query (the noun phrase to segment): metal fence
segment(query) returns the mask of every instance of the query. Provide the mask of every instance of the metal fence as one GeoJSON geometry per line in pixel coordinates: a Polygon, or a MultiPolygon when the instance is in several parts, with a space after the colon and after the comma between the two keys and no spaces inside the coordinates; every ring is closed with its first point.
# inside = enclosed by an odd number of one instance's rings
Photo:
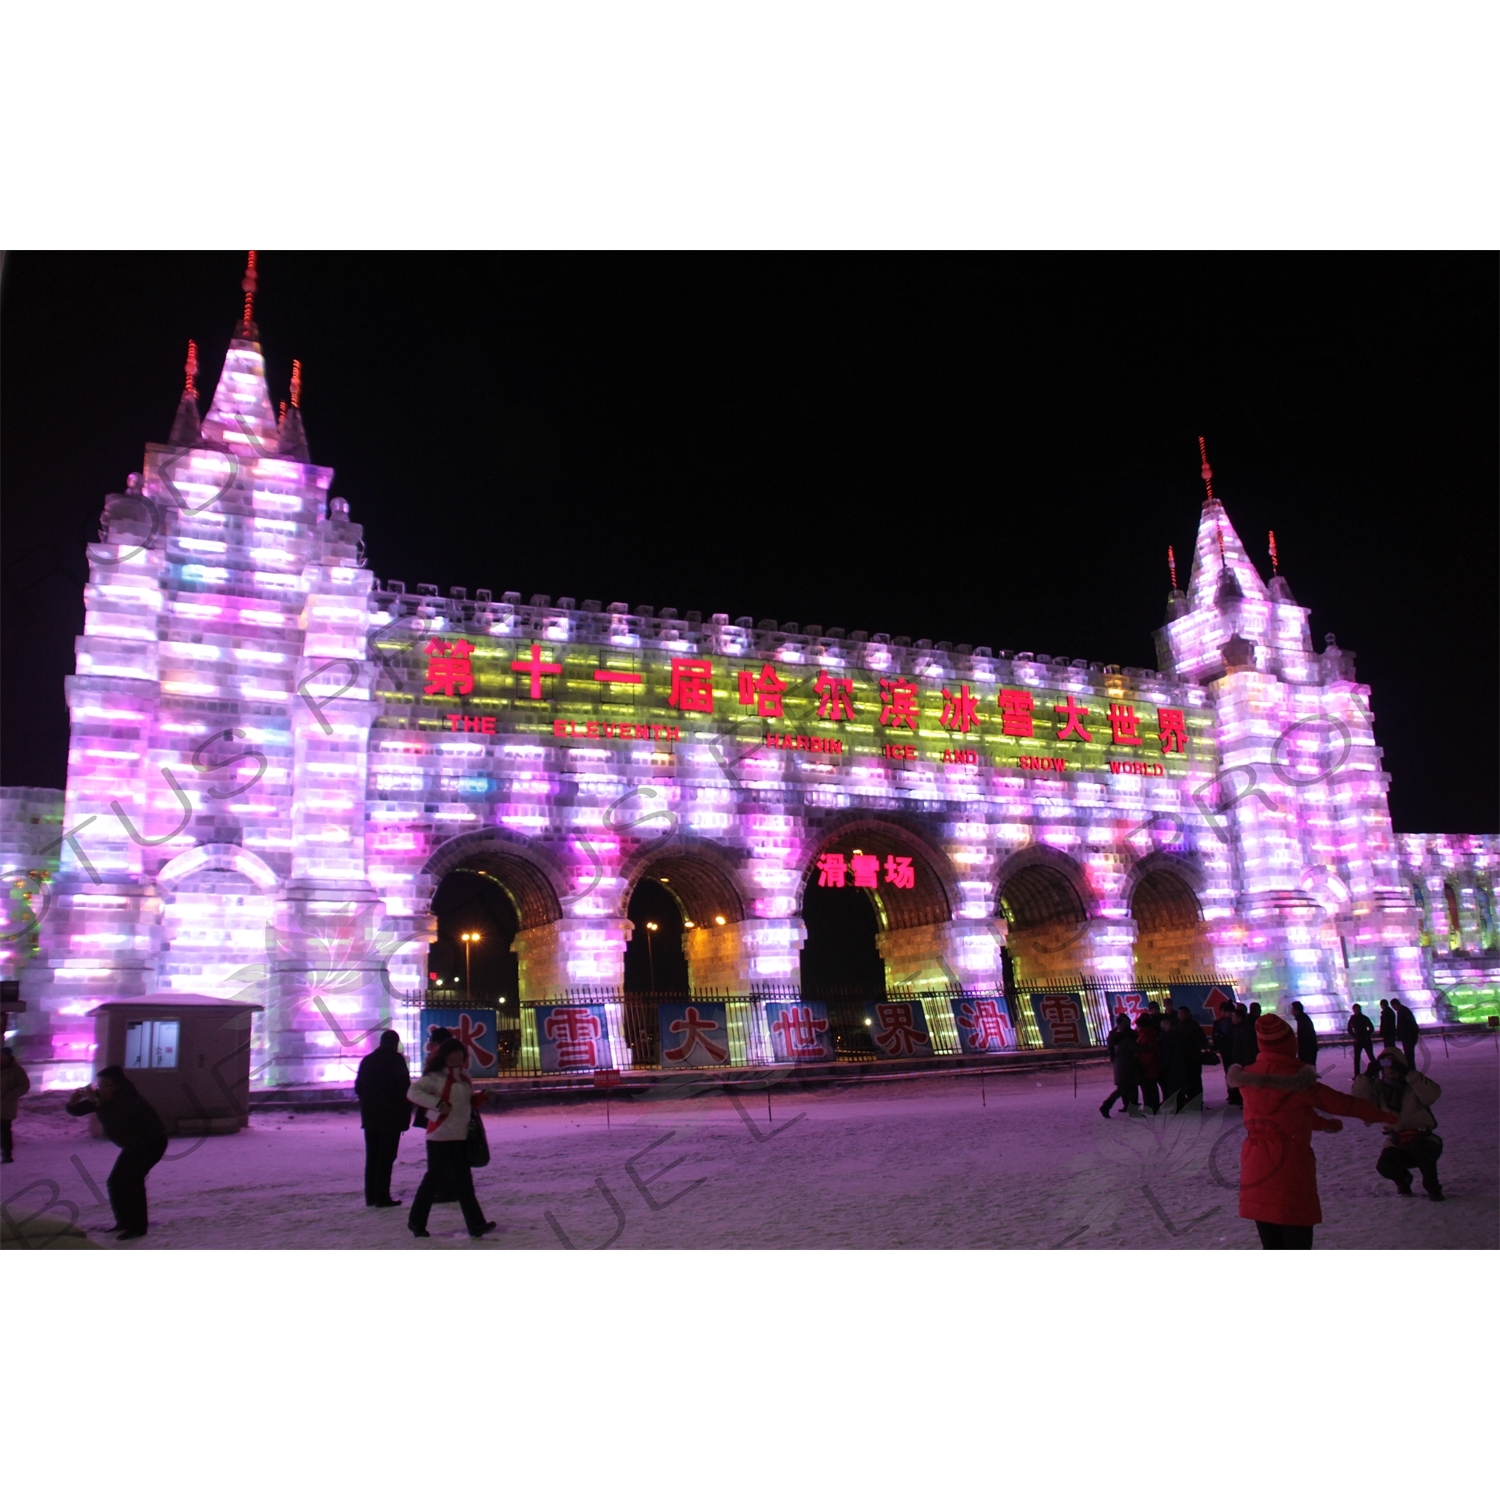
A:
{"type": "MultiPolygon", "coordinates": [[[[891,986],[884,990],[804,990],[799,986],[757,987],[753,992],[705,991],[641,992],[599,987],[575,988],[536,1003],[606,1006],[613,1046],[603,1059],[626,1071],[655,1071],[663,1069],[659,1006],[710,1002],[727,1006],[733,1069],[787,1066],[773,1055],[763,1007],[768,1002],[817,1002],[824,1005],[836,1063],[873,1064],[887,1061],[874,1041],[879,1005],[895,1001],[920,1005],[937,1058],[962,1055],[953,1013],[962,1002],[988,998],[1006,999],[1015,1030],[1015,1047],[994,1057],[1045,1050],[1034,1006],[1050,994],[1078,996],[1083,1008],[1089,1047],[1102,1047],[1112,1023],[1107,993],[1127,988],[1121,983],[1080,976],[1036,984],[1018,983],[1009,997],[996,988],[891,986]]],[[[528,1037],[524,1015],[533,1006],[500,996],[465,999],[460,991],[443,989],[406,995],[397,1024],[412,1056],[419,1056],[418,1017],[421,1008],[480,1008],[497,1012],[499,1077],[542,1077],[533,1027],[528,1037]]],[[[1167,1007],[1171,984],[1233,985],[1226,976],[1208,974],[1138,981],[1128,989],[1167,1007]]],[[[588,1070],[568,1069],[566,1076],[587,1076],[588,1070]]]]}

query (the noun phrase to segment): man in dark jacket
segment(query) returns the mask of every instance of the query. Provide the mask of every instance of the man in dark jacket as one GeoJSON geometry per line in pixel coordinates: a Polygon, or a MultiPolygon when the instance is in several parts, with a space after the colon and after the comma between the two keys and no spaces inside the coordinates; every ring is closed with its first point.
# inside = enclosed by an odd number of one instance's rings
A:
{"type": "Polygon", "coordinates": [[[1381,1039],[1382,1051],[1396,1049],[1396,1014],[1386,999],[1382,998],[1379,1003],[1378,1027],[1381,1039]]]}
{"type": "Polygon", "coordinates": [[[361,1122],[366,1141],[365,1196],[367,1206],[381,1207],[400,1206],[391,1196],[391,1176],[399,1148],[400,1135],[411,1126],[412,1108],[406,1097],[410,1082],[408,1066],[399,1049],[400,1037],[394,1030],[383,1031],[377,1048],[361,1060],[354,1085],[361,1109],[361,1122]]]}
{"type": "Polygon", "coordinates": [[[1360,1003],[1355,1003],[1352,1008],[1352,1013],[1346,1029],[1353,1040],[1354,1053],[1353,1066],[1353,1076],[1359,1077],[1361,1073],[1361,1061],[1363,1054],[1367,1052],[1371,1063],[1376,1061],[1373,1043],[1374,1028],[1369,1018],[1364,1015],[1360,1003]]]}
{"type": "Polygon", "coordinates": [[[1116,1015],[1114,1027],[1109,1034],[1107,1041],[1115,1088],[1100,1107],[1101,1114],[1108,1119],[1113,1105],[1117,1099],[1121,1101],[1124,1113],[1136,1112],[1138,1100],[1138,1077],[1135,1059],[1135,1036],[1128,1016],[1121,1012],[1116,1015]]]}
{"type": "MultiPolygon", "coordinates": [[[[1250,1021],[1248,1008],[1243,1004],[1237,1004],[1234,1009],[1234,1019],[1230,1042],[1231,1063],[1245,1068],[1254,1063],[1258,1055],[1258,1046],[1254,1026],[1250,1021]]],[[[1229,1102],[1242,1106],[1242,1097],[1238,1089],[1231,1089],[1229,1102]]]]}
{"type": "Polygon", "coordinates": [[[1420,1036],[1418,1023],[1414,1013],[1397,997],[1393,1002],[1393,1008],[1395,1012],[1395,1037],[1406,1060],[1408,1070],[1416,1070],[1415,1050],[1420,1036]]]}
{"type": "Polygon", "coordinates": [[[1175,1113],[1192,1106],[1201,1109],[1201,1097],[1203,1092],[1202,1071],[1206,1039],[1202,1029],[1189,1008],[1184,1006],[1178,1009],[1177,1016],[1178,1052],[1182,1078],[1182,1083],[1178,1094],[1175,1113]]]}
{"type": "Polygon", "coordinates": [[[1162,1104],[1172,1104],[1174,1113],[1183,1083],[1183,1067],[1176,1013],[1169,1006],[1163,1014],[1158,1028],[1160,1059],[1162,1104]]]}
{"type": "Polygon", "coordinates": [[[76,1090],[65,1107],[68,1114],[81,1117],[96,1112],[106,1137],[122,1150],[107,1180],[108,1195],[117,1222],[112,1227],[121,1241],[137,1239],[148,1233],[148,1209],[145,1182],[149,1171],[160,1161],[167,1147],[166,1131],[156,1111],[140,1094],[119,1066],[108,1066],[100,1070],[93,1085],[76,1090]]]}
{"type": "Polygon", "coordinates": [[[1136,1062],[1143,1104],[1154,1114],[1158,1112],[1161,1100],[1159,1084],[1161,1057],[1159,1015],[1148,1010],[1138,1017],[1136,1027],[1136,1062]]]}
{"type": "Polygon", "coordinates": [[[1306,1013],[1302,1003],[1294,1000],[1290,1005],[1295,1024],[1297,1037],[1297,1053],[1299,1062],[1316,1066],[1318,1058],[1318,1041],[1316,1029],[1311,1019],[1306,1013]]]}

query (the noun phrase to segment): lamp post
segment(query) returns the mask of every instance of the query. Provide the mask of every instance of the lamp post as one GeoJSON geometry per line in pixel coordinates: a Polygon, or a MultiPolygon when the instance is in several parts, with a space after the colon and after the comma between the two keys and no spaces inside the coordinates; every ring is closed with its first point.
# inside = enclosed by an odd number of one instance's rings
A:
{"type": "Polygon", "coordinates": [[[460,935],[465,948],[465,997],[467,1002],[472,1001],[471,986],[471,945],[480,941],[481,934],[477,932],[465,932],[460,935]]]}
{"type": "Polygon", "coordinates": [[[648,961],[650,970],[651,992],[655,993],[654,960],[654,953],[652,945],[653,936],[659,929],[659,924],[649,920],[646,924],[648,947],[648,961]]]}

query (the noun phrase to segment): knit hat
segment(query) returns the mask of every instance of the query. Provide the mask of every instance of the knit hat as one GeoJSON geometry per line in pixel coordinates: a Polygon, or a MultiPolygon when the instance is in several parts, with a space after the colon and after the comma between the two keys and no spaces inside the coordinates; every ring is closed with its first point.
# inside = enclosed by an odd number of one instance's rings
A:
{"type": "Polygon", "coordinates": [[[1264,1014],[1255,1022],[1255,1032],[1259,1051],[1290,1056],[1296,1056],[1296,1034],[1286,1021],[1276,1014],[1264,1014]]]}

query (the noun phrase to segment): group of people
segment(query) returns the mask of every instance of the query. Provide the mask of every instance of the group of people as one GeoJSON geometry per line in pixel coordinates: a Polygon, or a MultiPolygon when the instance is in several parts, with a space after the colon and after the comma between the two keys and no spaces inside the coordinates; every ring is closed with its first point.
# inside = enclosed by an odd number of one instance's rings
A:
{"type": "MultiPolygon", "coordinates": [[[[365,1200],[370,1207],[400,1206],[391,1195],[391,1177],[402,1134],[416,1123],[425,1128],[427,1168],[409,1210],[408,1227],[417,1238],[430,1238],[427,1222],[434,1202],[458,1202],[470,1235],[477,1239],[498,1227],[480,1209],[472,1180],[471,1155],[478,1107],[485,1096],[475,1091],[467,1069],[467,1047],[444,1028],[435,1028],[429,1040],[422,1075],[412,1081],[396,1031],[383,1031],[376,1049],[361,1060],[355,1083],[366,1147],[365,1200]]],[[[149,1232],[146,1177],[167,1152],[168,1136],[159,1114],[118,1065],[101,1068],[92,1084],[74,1090],[64,1108],[74,1117],[97,1115],[103,1134],[121,1150],[105,1184],[116,1222],[103,1231],[123,1241],[139,1239],[149,1232]]],[[[30,1080],[8,1047],[0,1060],[0,1116],[4,1163],[13,1161],[13,1129],[20,1099],[30,1088],[30,1080]]]]}
{"type": "Polygon", "coordinates": [[[1407,1069],[1412,1071],[1416,1066],[1415,1050],[1420,1036],[1418,1023],[1414,1013],[1397,997],[1389,1001],[1383,998],[1379,1002],[1378,1020],[1374,1022],[1364,1014],[1361,1004],[1355,1003],[1346,1029],[1353,1042],[1353,1071],[1355,1079],[1361,1077],[1361,1058],[1367,1054],[1371,1065],[1378,1063],[1372,1039],[1378,1026],[1383,1051],[1393,1051],[1399,1047],[1405,1058],[1407,1069]]]}
{"type": "Polygon", "coordinates": [[[1099,1108],[1106,1119],[1118,1100],[1127,1113],[1139,1114],[1141,1100],[1153,1115],[1168,1101],[1177,1113],[1202,1097],[1202,1066],[1215,1058],[1223,1065],[1229,1106],[1243,1110],[1246,1136],[1241,1153],[1240,1216],[1254,1221],[1264,1249],[1311,1249],[1314,1228],[1322,1219],[1311,1140],[1312,1131],[1338,1132],[1345,1116],[1384,1126],[1386,1141],[1375,1167],[1403,1195],[1412,1195],[1414,1170],[1433,1202],[1445,1198],[1435,1170],[1443,1145],[1431,1107],[1441,1094],[1441,1086],[1415,1069],[1416,1021],[1408,1007],[1380,1001],[1383,1049],[1377,1059],[1367,1041],[1374,1028],[1357,1004],[1348,1031],[1370,1051],[1370,1065],[1361,1073],[1357,1051],[1355,1079],[1346,1095],[1317,1081],[1318,1036],[1300,1001],[1291,1002],[1292,1022],[1262,1013],[1259,1004],[1224,1003],[1208,1037],[1187,1008],[1162,1011],[1155,1001],[1134,1019],[1120,1012],[1107,1041],[1115,1088],[1099,1108]]]}

